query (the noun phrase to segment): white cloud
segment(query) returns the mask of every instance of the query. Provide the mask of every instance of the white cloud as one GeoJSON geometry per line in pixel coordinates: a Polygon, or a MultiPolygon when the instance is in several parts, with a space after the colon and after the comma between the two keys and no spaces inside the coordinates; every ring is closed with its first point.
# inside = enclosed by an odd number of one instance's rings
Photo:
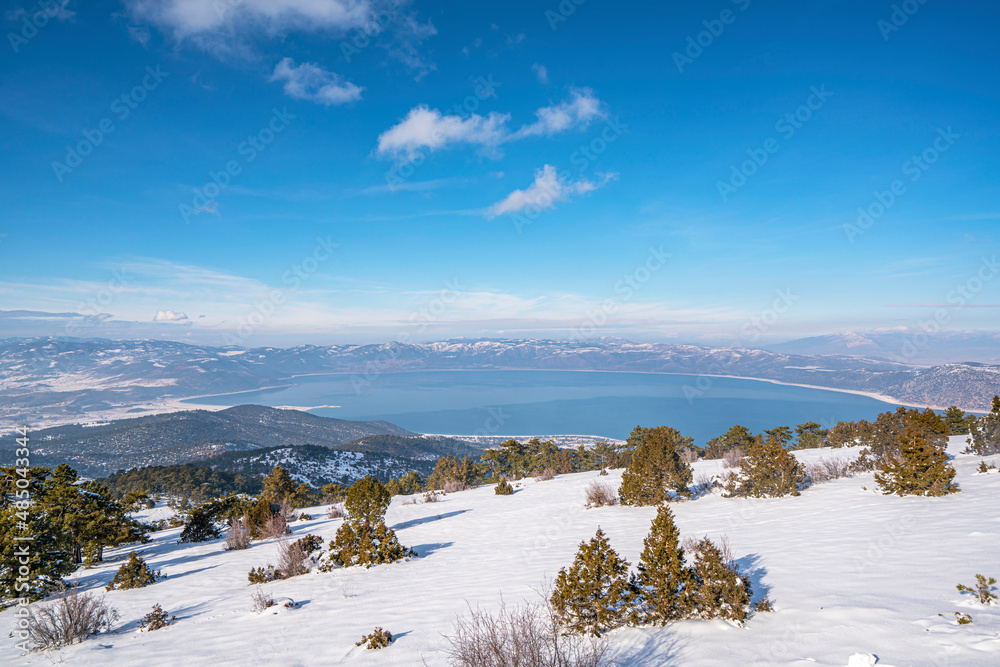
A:
{"type": "Polygon", "coordinates": [[[547,68],[543,65],[536,63],[532,66],[532,69],[535,73],[540,84],[548,84],[549,82],[547,68]]]}
{"type": "Polygon", "coordinates": [[[162,29],[171,31],[178,40],[228,31],[255,29],[274,34],[293,29],[337,29],[346,30],[364,25],[372,13],[371,3],[366,0],[125,0],[126,6],[136,19],[146,21],[162,29]]]}
{"type": "Polygon", "coordinates": [[[177,312],[167,309],[169,310],[157,310],[155,315],[152,321],[159,322],[167,322],[180,321],[189,319],[185,313],[181,312],[177,312]]]}
{"type": "Polygon", "coordinates": [[[456,115],[443,115],[440,111],[431,109],[424,104],[412,109],[402,121],[380,135],[378,139],[378,153],[384,156],[411,157],[421,148],[436,150],[454,143],[465,143],[487,148],[496,146],[503,140],[505,123],[509,120],[509,115],[492,112],[486,118],[474,113],[467,119],[456,115]]]}
{"type": "Polygon", "coordinates": [[[377,152],[382,157],[412,159],[420,149],[439,150],[451,144],[467,143],[495,153],[500,144],[536,135],[549,136],[574,129],[584,129],[592,120],[607,117],[602,103],[590,89],[572,89],[570,99],[559,104],[541,108],[536,111],[537,121],[512,133],[506,127],[511,115],[492,112],[486,117],[474,113],[467,118],[457,115],[447,115],[421,104],[411,109],[405,118],[379,136],[377,152]]]}
{"type": "Polygon", "coordinates": [[[293,58],[285,58],[278,63],[270,81],[284,81],[284,93],[295,99],[306,100],[329,106],[338,105],[359,100],[363,89],[348,81],[344,81],[339,75],[325,70],[314,63],[305,63],[295,66],[293,58]]]}
{"type": "Polygon", "coordinates": [[[535,180],[527,189],[514,191],[503,200],[488,209],[487,216],[493,218],[506,213],[517,213],[533,207],[542,210],[554,208],[556,202],[566,201],[573,195],[585,194],[601,187],[618,175],[614,174],[604,174],[599,182],[593,182],[586,179],[570,182],[566,176],[558,174],[555,167],[547,164],[535,172],[535,180]]]}
{"type": "Polygon", "coordinates": [[[572,129],[585,129],[593,120],[603,118],[607,115],[600,100],[593,93],[590,89],[585,88],[571,91],[571,99],[556,105],[541,108],[536,111],[537,121],[529,125],[524,126],[510,137],[511,141],[528,136],[541,135],[549,136],[572,129]]]}

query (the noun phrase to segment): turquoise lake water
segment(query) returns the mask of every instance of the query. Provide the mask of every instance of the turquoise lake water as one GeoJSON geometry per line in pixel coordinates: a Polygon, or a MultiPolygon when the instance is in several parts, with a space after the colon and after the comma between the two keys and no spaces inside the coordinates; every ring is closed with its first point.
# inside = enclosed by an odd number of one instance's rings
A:
{"type": "Polygon", "coordinates": [[[780,425],[795,425],[812,419],[828,427],[840,420],[870,419],[896,406],[860,395],[740,379],[640,373],[551,371],[476,371],[425,371],[383,374],[358,387],[359,376],[348,374],[299,377],[288,387],[194,399],[189,403],[230,406],[250,403],[272,406],[340,406],[310,410],[315,414],[346,419],[383,419],[415,432],[460,435],[582,434],[624,439],[635,425],[654,426],[663,424],[675,427],[701,444],[739,422],[754,432],[780,425]],[[690,389],[701,386],[701,393],[693,396],[690,389]]]}

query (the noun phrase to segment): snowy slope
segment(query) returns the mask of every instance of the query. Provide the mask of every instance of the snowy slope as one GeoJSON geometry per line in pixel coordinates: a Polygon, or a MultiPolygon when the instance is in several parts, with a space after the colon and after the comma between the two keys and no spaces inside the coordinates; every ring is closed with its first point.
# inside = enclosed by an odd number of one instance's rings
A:
{"type": "MultiPolygon", "coordinates": [[[[597,473],[584,473],[542,482],[527,479],[512,497],[495,496],[490,486],[446,496],[436,504],[407,505],[396,497],[386,517],[405,545],[415,547],[421,557],[394,565],[311,574],[266,586],[280,603],[290,597],[302,606],[259,615],[251,614],[247,571],[276,557],[273,542],[258,543],[245,552],[223,552],[221,542],[177,546],[178,529],[163,531],[141,551],[169,578],[143,590],[110,592],[108,599],[122,611],[123,624],[117,633],[92,639],[53,655],[20,655],[6,636],[12,614],[1,614],[0,663],[46,665],[52,659],[70,665],[117,666],[150,665],[400,665],[445,665],[443,636],[468,603],[496,606],[502,593],[508,603],[537,598],[534,590],[571,562],[578,544],[602,526],[615,548],[635,565],[653,514],[653,508],[583,508],[584,490],[597,473]],[[156,603],[179,618],[175,626],[151,633],[137,633],[135,622],[156,603]],[[354,648],[355,640],[380,625],[399,638],[381,652],[354,648]]],[[[754,575],[756,597],[768,593],[776,612],[755,616],[743,628],[721,621],[685,621],[665,628],[626,628],[611,634],[625,665],[845,665],[855,652],[878,654],[881,665],[1000,665],[1000,607],[985,608],[956,592],[956,583],[973,584],[976,572],[1000,577],[1000,473],[974,474],[979,458],[957,453],[965,446],[960,437],[950,440],[962,493],[942,498],[896,498],[876,494],[870,474],[814,486],[799,497],[743,501],[711,495],[673,506],[683,536],[728,536],[735,554],[754,575]],[[973,625],[957,626],[954,611],[971,613],[973,625]]],[[[333,535],[341,521],[321,518],[294,524],[295,534],[333,535]]],[[[109,581],[118,561],[79,574],[83,586],[96,589],[109,581]]],[[[797,454],[804,459],[849,455],[851,450],[815,450],[797,454]]],[[[717,472],[718,461],[696,463],[695,478],[717,472]]],[[[618,484],[620,470],[602,479],[618,484]]],[[[324,507],[309,511],[320,518],[324,507]]]]}

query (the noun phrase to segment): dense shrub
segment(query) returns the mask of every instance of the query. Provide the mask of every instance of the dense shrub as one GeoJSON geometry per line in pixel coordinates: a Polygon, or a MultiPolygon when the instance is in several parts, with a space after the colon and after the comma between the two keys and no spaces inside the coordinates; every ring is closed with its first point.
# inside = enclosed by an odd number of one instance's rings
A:
{"type": "Polygon", "coordinates": [[[875,475],[875,480],[884,494],[907,495],[940,496],[959,491],[958,487],[953,481],[956,472],[949,463],[944,444],[939,445],[929,441],[918,431],[909,431],[900,435],[898,452],[885,455],[879,459],[879,471],[875,475]]]}
{"type": "Polygon", "coordinates": [[[514,489],[507,480],[506,478],[503,478],[496,486],[494,489],[495,495],[511,495],[514,493],[514,489]]]}
{"type": "Polygon", "coordinates": [[[627,469],[624,473],[619,495],[622,505],[653,505],[672,500],[675,496],[688,497],[690,493],[688,487],[692,480],[691,467],[681,457],[681,450],[690,444],[690,438],[686,438],[673,428],[662,426],[654,428],[636,427],[628,439],[635,443],[627,469]]]}
{"type": "Polygon", "coordinates": [[[355,643],[355,647],[364,645],[366,649],[373,650],[381,649],[391,644],[393,640],[392,634],[380,627],[376,627],[373,632],[362,637],[360,641],[355,643]]]}
{"type": "Polygon", "coordinates": [[[742,458],[738,472],[732,475],[727,482],[726,489],[729,496],[748,497],[774,497],[799,494],[799,488],[806,483],[806,478],[794,456],[782,446],[780,438],[773,434],[769,436],[761,435],[750,445],[742,458]]]}
{"type": "Polygon", "coordinates": [[[949,428],[943,419],[932,410],[928,409],[922,411],[900,407],[893,412],[880,413],[874,422],[863,420],[856,422],[840,422],[831,429],[828,439],[829,444],[834,447],[859,445],[863,447],[857,459],[852,465],[852,471],[870,471],[878,468],[884,458],[893,456],[899,452],[899,438],[905,431],[914,431],[920,433],[928,441],[941,446],[946,444],[949,428]]]}
{"type": "Polygon", "coordinates": [[[250,585],[268,583],[276,580],[278,578],[274,566],[269,564],[266,567],[262,566],[251,569],[248,573],[248,581],[250,585]]]}
{"type": "Polygon", "coordinates": [[[631,618],[634,595],[628,580],[628,562],[619,556],[611,547],[604,532],[599,528],[590,542],[582,542],[573,563],[569,568],[561,569],[556,579],[550,602],[559,625],[570,632],[600,636],[602,632],[624,624],[631,618]]]}
{"type": "Polygon", "coordinates": [[[116,589],[124,590],[144,587],[153,584],[161,576],[159,571],[154,571],[149,568],[144,560],[133,551],[129,554],[129,559],[122,565],[106,588],[109,591],[116,589]]]}
{"type": "Polygon", "coordinates": [[[205,509],[198,507],[191,510],[188,514],[188,519],[182,532],[179,541],[182,543],[192,543],[208,541],[219,537],[219,532],[216,528],[212,516],[205,509]]]}
{"type": "Polygon", "coordinates": [[[691,602],[691,615],[700,618],[720,618],[742,622],[747,618],[752,592],[749,580],[740,573],[725,544],[721,548],[706,537],[697,542],[694,551],[694,563],[691,569],[694,580],[691,602]]]}
{"type": "Polygon", "coordinates": [[[103,596],[97,597],[89,593],[81,593],[75,588],[64,588],[59,598],[49,604],[33,606],[29,610],[26,627],[28,645],[34,650],[40,650],[57,648],[82,641],[88,637],[102,631],[110,632],[114,623],[119,617],[117,610],[109,605],[103,596]]]}
{"type": "Polygon", "coordinates": [[[138,622],[138,627],[147,631],[152,631],[170,626],[173,622],[177,620],[175,616],[171,617],[163,610],[159,604],[155,604],[151,612],[138,622]]]}

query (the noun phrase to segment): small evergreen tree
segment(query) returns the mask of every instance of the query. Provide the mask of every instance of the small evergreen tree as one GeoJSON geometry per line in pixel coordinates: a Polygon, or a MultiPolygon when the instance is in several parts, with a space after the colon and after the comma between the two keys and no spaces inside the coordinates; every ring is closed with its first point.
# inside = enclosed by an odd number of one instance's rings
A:
{"type": "Polygon", "coordinates": [[[345,508],[352,522],[370,525],[381,522],[391,502],[391,497],[384,485],[375,477],[368,475],[351,486],[346,495],[345,508]]]}
{"type": "Polygon", "coordinates": [[[189,543],[202,542],[218,538],[220,533],[215,526],[211,516],[204,508],[198,507],[191,510],[188,515],[188,519],[180,536],[180,543],[189,543]]]}
{"type": "Polygon", "coordinates": [[[734,563],[728,561],[723,551],[706,537],[698,542],[694,552],[694,564],[692,568],[692,576],[694,580],[691,602],[691,611],[694,616],[707,619],[720,618],[742,622],[747,618],[752,593],[750,582],[740,574],[734,563]]]}
{"type": "Polygon", "coordinates": [[[502,478],[500,482],[496,486],[494,490],[496,495],[511,495],[514,493],[514,489],[507,480],[506,478],[502,478]]]}
{"type": "Polygon", "coordinates": [[[124,590],[144,587],[153,584],[161,576],[160,572],[150,569],[144,560],[134,551],[130,553],[128,561],[122,565],[106,588],[109,591],[116,589],[124,590]]]}
{"type": "Polygon", "coordinates": [[[348,491],[345,506],[348,516],[337,532],[331,545],[329,563],[320,569],[327,571],[335,566],[363,565],[370,568],[374,565],[395,562],[404,558],[415,556],[415,552],[401,545],[394,531],[388,528],[384,522],[384,515],[391,500],[388,490],[377,478],[367,476],[354,484],[348,491]]]}
{"type": "Polygon", "coordinates": [[[948,428],[949,435],[966,435],[970,433],[970,429],[974,424],[977,418],[973,415],[969,415],[955,405],[948,407],[943,416],[943,420],[948,428]]]}
{"type": "Polygon", "coordinates": [[[814,421],[810,421],[805,423],[797,425],[795,428],[797,438],[796,445],[796,449],[819,448],[824,446],[829,432],[827,429],[823,429],[820,424],[814,421]]]}
{"type": "Polygon", "coordinates": [[[773,433],[765,438],[763,435],[757,437],[754,442],[745,452],[740,464],[739,472],[731,476],[726,486],[726,491],[730,497],[777,497],[787,495],[799,495],[799,486],[805,484],[806,477],[794,456],[783,447],[779,436],[773,433]]]}
{"type": "Polygon", "coordinates": [[[278,505],[285,501],[289,501],[295,496],[297,487],[294,481],[287,472],[281,465],[276,465],[263,481],[263,490],[261,497],[267,499],[269,503],[278,505]]]}
{"type": "Polygon", "coordinates": [[[588,543],[582,542],[572,565],[569,569],[563,568],[559,572],[550,601],[557,619],[561,626],[570,632],[599,636],[604,631],[622,625],[634,616],[633,606],[634,594],[628,580],[628,562],[619,556],[611,547],[604,532],[599,527],[596,534],[588,543]]]}
{"type": "Polygon", "coordinates": [[[674,499],[671,491],[678,496],[690,497],[688,486],[693,478],[690,466],[681,456],[682,449],[691,444],[691,439],[683,436],[675,429],[664,426],[653,428],[636,428],[629,439],[637,443],[631,454],[619,493],[622,505],[653,505],[674,499]]]}
{"type": "Polygon", "coordinates": [[[971,423],[969,444],[972,452],[980,456],[989,456],[1000,452],[1000,396],[993,397],[991,412],[978,419],[974,419],[971,423]]]}
{"type": "Polygon", "coordinates": [[[875,480],[884,494],[907,495],[940,496],[959,491],[959,487],[953,482],[955,471],[948,461],[944,445],[936,445],[926,440],[922,434],[916,431],[907,431],[899,436],[899,454],[882,457],[880,470],[875,475],[875,480]]]}
{"type": "Polygon", "coordinates": [[[658,510],[649,534],[644,541],[644,546],[633,584],[639,595],[639,620],[645,623],[661,625],[686,617],[691,612],[693,577],[691,571],[686,567],[684,551],[680,544],[680,536],[669,506],[661,505],[658,510]]]}
{"type": "Polygon", "coordinates": [[[719,459],[724,457],[725,453],[734,449],[744,450],[753,443],[754,437],[750,431],[745,427],[737,424],[732,427],[723,435],[710,439],[706,445],[704,458],[709,459],[719,459]]]}

